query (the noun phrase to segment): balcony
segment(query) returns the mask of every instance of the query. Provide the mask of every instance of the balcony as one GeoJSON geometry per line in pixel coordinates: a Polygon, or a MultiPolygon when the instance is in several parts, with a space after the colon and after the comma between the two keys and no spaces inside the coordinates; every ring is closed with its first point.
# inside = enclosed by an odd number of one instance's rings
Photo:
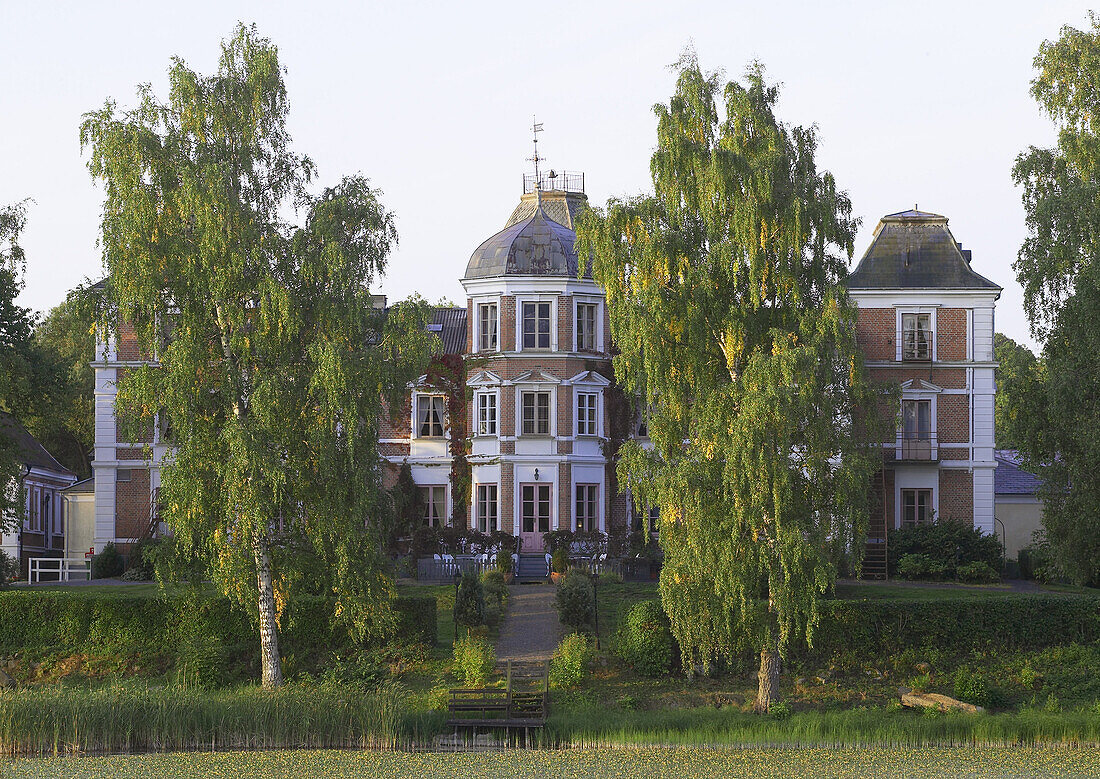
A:
{"type": "Polygon", "coordinates": [[[897,441],[897,457],[898,461],[921,462],[935,462],[939,461],[937,435],[935,431],[911,431],[903,433],[897,441]]]}

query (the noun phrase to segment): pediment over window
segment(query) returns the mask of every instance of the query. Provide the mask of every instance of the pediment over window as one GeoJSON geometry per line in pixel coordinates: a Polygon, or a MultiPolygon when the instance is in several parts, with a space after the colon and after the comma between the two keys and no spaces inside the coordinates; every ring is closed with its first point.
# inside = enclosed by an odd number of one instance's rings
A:
{"type": "Polygon", "coordinates": [[[474,387],[500,385],[502,380],[500,376],[490,371],[484,370],[474,375],[466,382],[467,386],[474,387]]]}
{"type": "Polygon", "coordinates": [[[535,369],[521,374],[513,379],[513,384],[560,384],[561,380],[554,376],[540,369],[535,369]]]}
{"type": "Polygon", "coordinates": [[[929,381],[916,378],[901,383],[901,389],[903,393],[911,394],[930,393],[941,393],[943,388],[929,381]]]}
{"type": "Polygon", "coordinates": [[[576,385],[588,385],[605,387],[610,386],[611,381],[595,371],[584,371],[569,379],[570,383],[576,385]]]}

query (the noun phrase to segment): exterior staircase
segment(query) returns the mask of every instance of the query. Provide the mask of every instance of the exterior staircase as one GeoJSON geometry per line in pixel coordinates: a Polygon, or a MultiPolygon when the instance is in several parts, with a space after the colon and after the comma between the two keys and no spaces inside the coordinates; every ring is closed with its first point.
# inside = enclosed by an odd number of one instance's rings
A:
{"type": "Polygon", "coordinates": [[[520,554],[514,575],[514,582],[519,583],[545,582],[549,575],[549,571],[544,553],[536,554],[520,554]]]}
{"type": "Polygon", "coordinates": [[[885,471],[880,471],[878,481],[875,487],[874,503],[868,523],[861,578],[869,580],[888,580],[888,538],[887,505],[884,498],[886,488],[885,471]]]}

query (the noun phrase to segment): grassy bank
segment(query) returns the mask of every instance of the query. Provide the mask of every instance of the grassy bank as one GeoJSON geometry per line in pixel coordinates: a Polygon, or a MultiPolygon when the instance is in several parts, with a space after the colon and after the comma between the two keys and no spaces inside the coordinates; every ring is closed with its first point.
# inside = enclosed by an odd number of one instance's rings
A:
{"type": "Polygon", "coordinates": [[[135,779],[154,776],[170,779],[197,779],[216,776],[237,779],[312,779],[316,777],[339,779],[418,777],[424,779],[509,779],[519,776],[535,779],[638,779],[712,779],[719,776],[808,778],[835,777],[905,777],[909,779],[952,776],[992,779],[1004,777],[1061,777],[1096,776],[1100,771],[1100,755],[1096,750],[1053,748],[963,748],[791,749],[708,750],[688,748],[661,749],[526,751],[457,754],[297,751],[224,754],[176,754],[124,757],[39,759],[0,763],[0,775],[14,779],[37,777],[64,777],[68,779],[135,779]]]}
{"type": "Polygon", "coordinates": [[[1100,745],[1100,714],[1093,710],[1055,713],[1033,710],[1011,713],[974,715],[939,713],[933,715],[905,710],[874,708],[840,711],[806,711],[783,717],[765,717],[732,709],[697,708],[678,710],[635,712],[613,712],[594,708],[552,714],[546,736],[553,742],[571,747],[642,746],[850,746],[893,747],[986,745],[1100,745]]]}
{"type": "Polygon", "coordinates": [[[291,685],[272,692],[255,687],[210,691],[165,687],[115,686],[89,690],[55,686],[0,692],[0,755],[45,755],[188,750],[219,750],[332,747],[390,749],[398,743],[401,731],[407,727],[404,717],[404,689],[392,684],[368,691],[330,685],[291,685]]]}

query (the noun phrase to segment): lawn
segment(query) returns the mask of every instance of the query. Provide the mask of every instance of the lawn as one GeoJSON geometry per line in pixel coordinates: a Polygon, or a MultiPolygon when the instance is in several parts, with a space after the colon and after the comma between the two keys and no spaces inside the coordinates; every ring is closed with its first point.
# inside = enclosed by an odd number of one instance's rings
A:
{"type": "Polygon", "coordinates": [[[764,777],[905,777],[910,778],[966,776],[978,779],[1021,776],[1040,777],[1096,776],[1100,771],[1100,751],[1085,748],[959,747],[953,748],[789,749],[745,749],[719,750],[687,748],[593,749],[467,753],[382,753],[342,751],[293,751],[237,753],[198,753],[88,758],[51,758],[0,763],[0,778],[9,779],[39,778],[78,779],[161,777],[165,779],[196,779],[208,777],[231,777],[235,779],[311,779],[318,776],[339,779],[414,777],[428,779],[460,776],[466,779],[509,779],[520,776],[530,779],[624,778],[689,779],[725,776],[764,777]]]}

